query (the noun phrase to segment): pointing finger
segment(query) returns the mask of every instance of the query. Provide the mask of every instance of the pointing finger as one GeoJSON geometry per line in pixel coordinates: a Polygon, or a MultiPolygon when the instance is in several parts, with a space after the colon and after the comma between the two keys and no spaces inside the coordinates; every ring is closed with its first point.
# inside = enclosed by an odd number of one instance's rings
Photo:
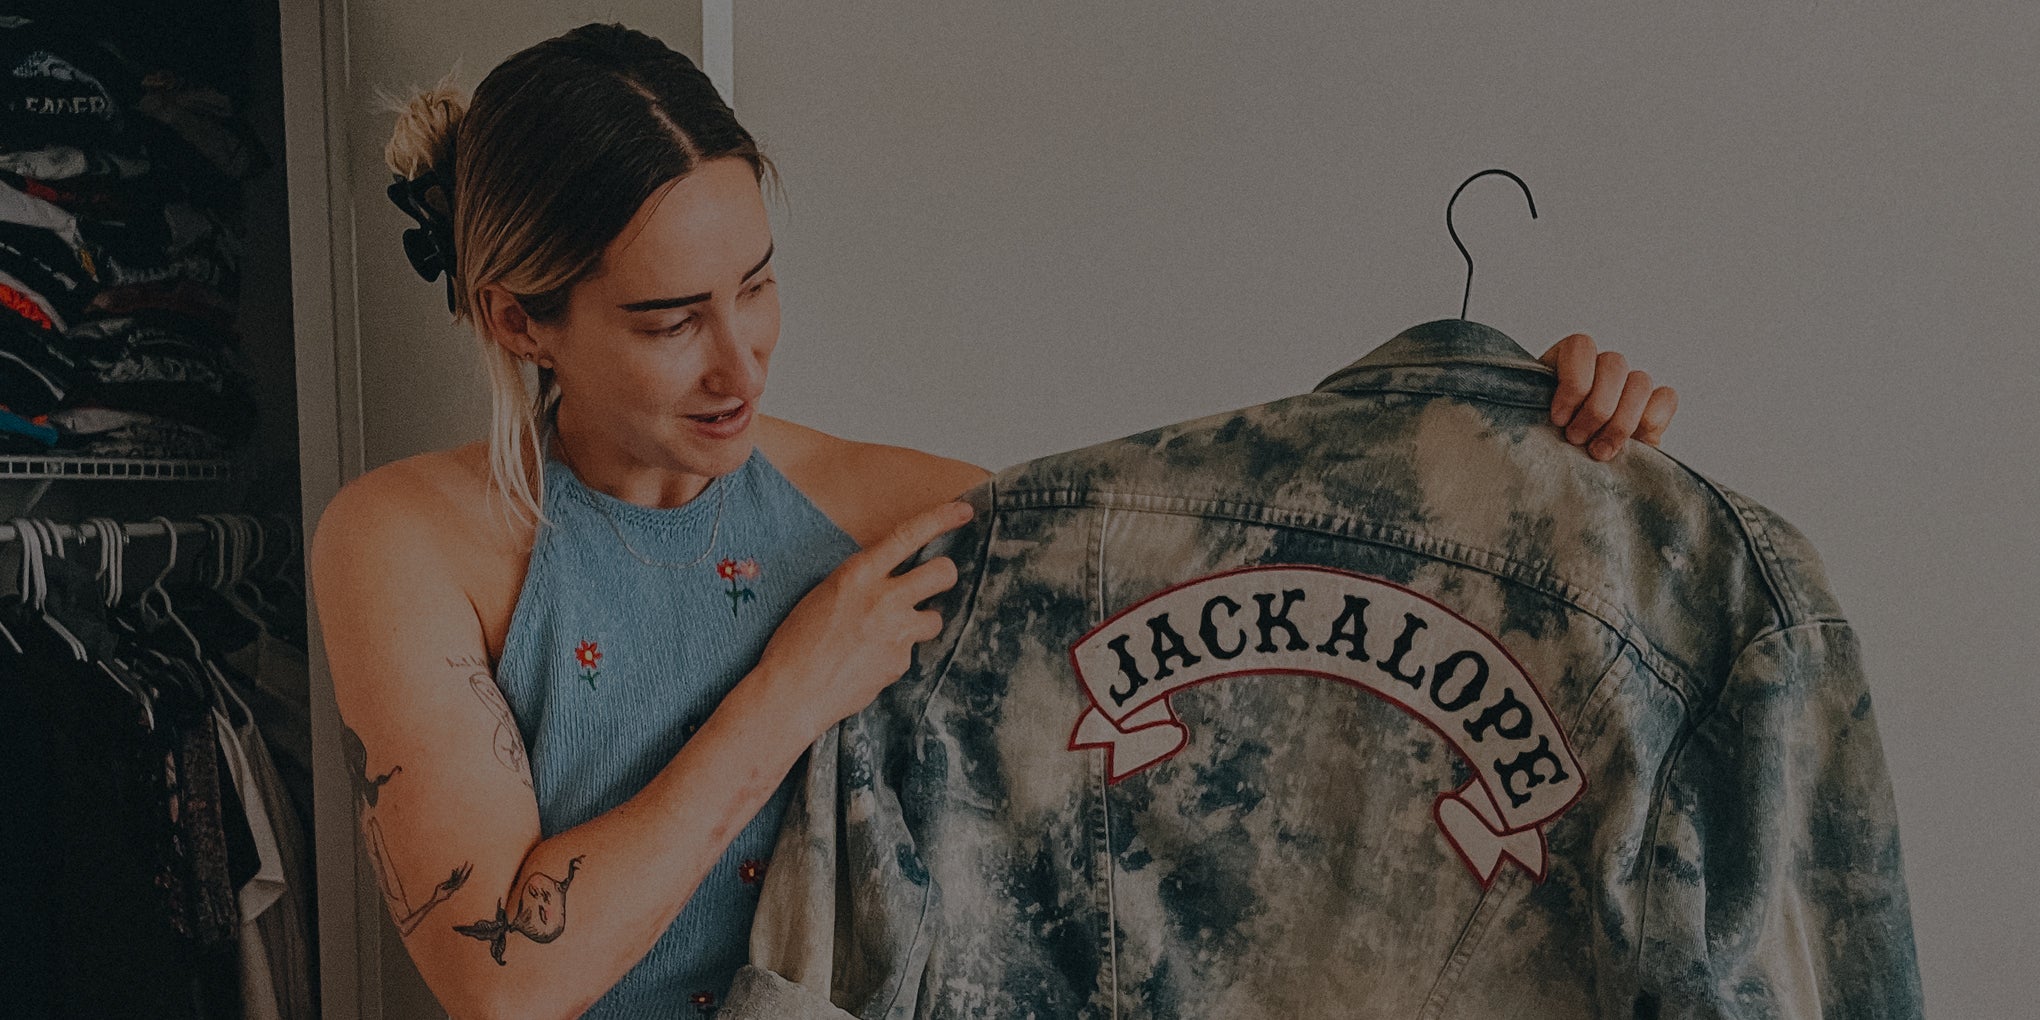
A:
{"type": "Polygon", "coordinates": [[[975,512],[968,503],[952,501],[926,510],[901,523],[885,538],[868,550],[872,559],[888,573],[933,539],[968,522],[975,512]]]}

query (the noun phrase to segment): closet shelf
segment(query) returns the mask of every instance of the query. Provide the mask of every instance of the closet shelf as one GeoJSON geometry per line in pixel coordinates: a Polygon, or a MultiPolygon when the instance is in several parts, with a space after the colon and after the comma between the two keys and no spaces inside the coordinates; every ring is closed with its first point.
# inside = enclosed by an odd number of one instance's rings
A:
{"type": "Polygon", "coordinates": [[[0,455],[0,482],[79,479],[102,480],[210,481],[229,479],[232,474],[233,461],[226,460],[161,459],[34,455],[0,455]]]}

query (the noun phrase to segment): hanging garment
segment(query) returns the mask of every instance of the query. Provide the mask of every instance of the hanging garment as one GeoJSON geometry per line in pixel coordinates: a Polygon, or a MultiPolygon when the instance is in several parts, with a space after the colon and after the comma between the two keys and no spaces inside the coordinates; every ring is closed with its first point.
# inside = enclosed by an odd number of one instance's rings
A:
{"type": "Polygon", "coordinates": [[[273,993],[277,1014],[286,1020],[318,1020],[316,988],[312,974],[312,862],[310,855],[310,821],[295,803],[269,752],[265,730],[249,723],[238,731],[266,811],[284,875],[284,896],[255,918],[269,972],[267,984],[273,993]]]}
{"type": "Polygon", "coordinates": [[[927,550],[954,558],[962,580],[933,603],[947,621],[904,677],[809,750],[806,790],[789,810],[753,932],[753,959],[718,1020],[763,1017],[1518,1017],[1919,1016],[1920,989],[1892,798],[1856,641],[1804,536],[1769,511],[1646,446],[1597,464],[1548,424],[1554,374],[1497,330],[1451,319],[1412,328],[1306,394],[1016,466],[975,491],[977,520],[927,550]]]}
{"type": "MultiPolygon", "coordinates": [[[[272,758],[259,717],[237,730],[241,744],[247,751],[251,784],[259,793],[278,852],[283,884],[282,896],[255,918],[263,957],[268,969],[266,986],[276,1005],[276,1015],[285,1020],[318,1020],[311,963],[313,953],[311,927],[313,873],[309,856],[309,819],[298,810],[272,758]]],[[[244,933],[243,952],[249,948],[244,933]]],[[[249,998],[244,984],[244,1002],[249,998]]]]}
{"type": "MultiPolygon", "coordinates": [[[[270,745],[278,740],[276,720],[265,715],[263,700],[274,701],[234,664],[251,651],[258,652],[268,634],[259,618],[208,586],[179,587],[173,594],[180,621],[197,637],[223,702],[214,719],[238,789],[242,792],[262,866],[255,878],[239,887],[241,997],[245,1016],[316,1020],[311,962],[310,817],[299,808],[310,803],[309,773],[301,790],[293,796],[274,762],[270,745]]],[[[292,722],[302,730],[283,737],[305,747],[301,752],[308,759],[307,691],[300,693],[292,722]]]]}
{"type": "Polygon", "coordinates": [[[35,962],[10,981],[8,1015],[150,1020],[216,1020],[240,1015],[234,888],[254,872],[253,838],[232,783],[222,780],[208,702],[173,660],[144,653],[164,635],[123,638],[100,616],[91,570],[66,560],[50,560],[47,612],[83,644],[87,658],[78,661],[40,613],[13,602],[0,606],[0,624],[24,649],[0,641],[0,698],[5,698],[6,740],[0,742],[0,771],[23,776],[32,796],[12,801],[28,813],[4,828],[31,837],[17,863],[30,886],[18,902],[32,910],[25,953],[6,957],[35,962]],[[116,655],[147,663],[133,671],[114,665],[116,655]]]}
{"type": "MultiPolygon", "coordinates": [[[[0,899],[9,966],[8,1013],[25,1017],[196,1018],[197,980],[189,968],[189,946],[171,927],[156,880],[158,865],[172,853],[160,819],[163,732],[146,729],[133,697],[71,656],[51,638],[16,657],[0,646],[0,735],[0,772],[19,788],[7,800],[8,812],[22,811],[0,830],[26,888],[0,899]]],[[[17,606],[0,609],[0,625],[27,643],[41,624],[17,606]]]]}
{"type": "MultiPolygon", "coordinates": [[[[240,1004],[246,1020],[279,1020],[281,1014],[267,944],[258,919],[285,897],[286,883],[281,851],[266,808],[242,734],[220,709],[213,712],[214,733],[235,788],[239,791],[243,815],[250,834],[257,869],[236,887],[240,924],[238,936],[240,1004]]],[[[252,729],[251,716],[244,723],[252,729]]]]}

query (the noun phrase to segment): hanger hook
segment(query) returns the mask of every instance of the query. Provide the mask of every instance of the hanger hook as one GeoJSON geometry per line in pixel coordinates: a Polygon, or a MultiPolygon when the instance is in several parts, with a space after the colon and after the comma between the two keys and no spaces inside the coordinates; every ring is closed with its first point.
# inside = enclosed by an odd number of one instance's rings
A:
{"type": "Polygon", "coordinates": [[[17,578],[17,589],[23,601],[32,603],[32,565],[33,545],[35,541],[34,531],[26,525],[26,518],[13,518],[8,522],[15,527],[16,540],[21,547],[17,578]]]}
{"type": "Polygon", "coordinates": [[[223,587],[227,569],[227,551],[225,537],[225,529],[217,515],[209,514],[199,514],[195,517],[203,528],[214,555],[214,577],[210,586],[217,590],[223,587]]]}
{"type": "Polygon", "coordinates": [[[20,589],[23,599],[39,611],[43,608],[46,588],[43,560],[46,539],[37,523],[29,518],[13,518],[13,523],[22,546],[21,579],[20,589]]]}
{"type": "Polygon", "coordinates": [[[160,522],[163,526],[169,541],[169,556],[163,569],[150,587],[160,592],[163,581],[168,577],[175,565],[178,549],[178,541],[174,524],[166,517],[158,515],[150,518],[151,521],[160,522]]]}
{"type": "Polygon", "coordinates": [[[109,577],[112,568],[111,549],[114,540],[107,530],[107,518],[94,516],[85,519],[79,526],[79,541],[83,544],[88,529],[99,546],[98,565],[94,580],[100,583],[100,595],[103,606],[111,607],[113,603],[114,580],[109,577]]]}
{"type": "Polygon", "coordinates": [[[107,564],[107,607],[119,606],[124,598],[124,548],[128,541],[126,526],[110,517],[100,517],[101,534],[105,536],[102,552],[107,564]]]}
{"type": "Polygon", "coordinates": [[[1534,200],[1526,183],[1511,171],[1495,168],[1482,171],[1466,179],[1453,194],[1448,203],[1447,217],[1448,232],[1467,264],[1466,286],[1460,318],[1465,318],[1470,300],[1470,291],[1473,274],[1473,263],[1470,255],[1457,234],[1452,219],[1452,207],[1462,191],[1475,180],[1491,174],[1500,174],[1508,177],[1520,187],[1529,203],[1530,214],[1533,219],[1537,218],[1534,200]]]}

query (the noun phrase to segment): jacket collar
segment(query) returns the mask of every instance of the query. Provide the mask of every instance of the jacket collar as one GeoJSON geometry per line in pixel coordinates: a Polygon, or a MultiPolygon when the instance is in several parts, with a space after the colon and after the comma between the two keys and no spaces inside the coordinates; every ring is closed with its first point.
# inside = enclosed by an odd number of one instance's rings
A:
{"type": "Polygon", "coordinates": [[[1318,392],[1354,392],[1396,390],[1454,393],[1524,404],[1548,404],[1555,385],[1556,371],[1538,361],[1505,333],[1483,324],[1461,319],[1441,319],[1412,327],[1327,378],[1314,389],[1318,392]]]}

